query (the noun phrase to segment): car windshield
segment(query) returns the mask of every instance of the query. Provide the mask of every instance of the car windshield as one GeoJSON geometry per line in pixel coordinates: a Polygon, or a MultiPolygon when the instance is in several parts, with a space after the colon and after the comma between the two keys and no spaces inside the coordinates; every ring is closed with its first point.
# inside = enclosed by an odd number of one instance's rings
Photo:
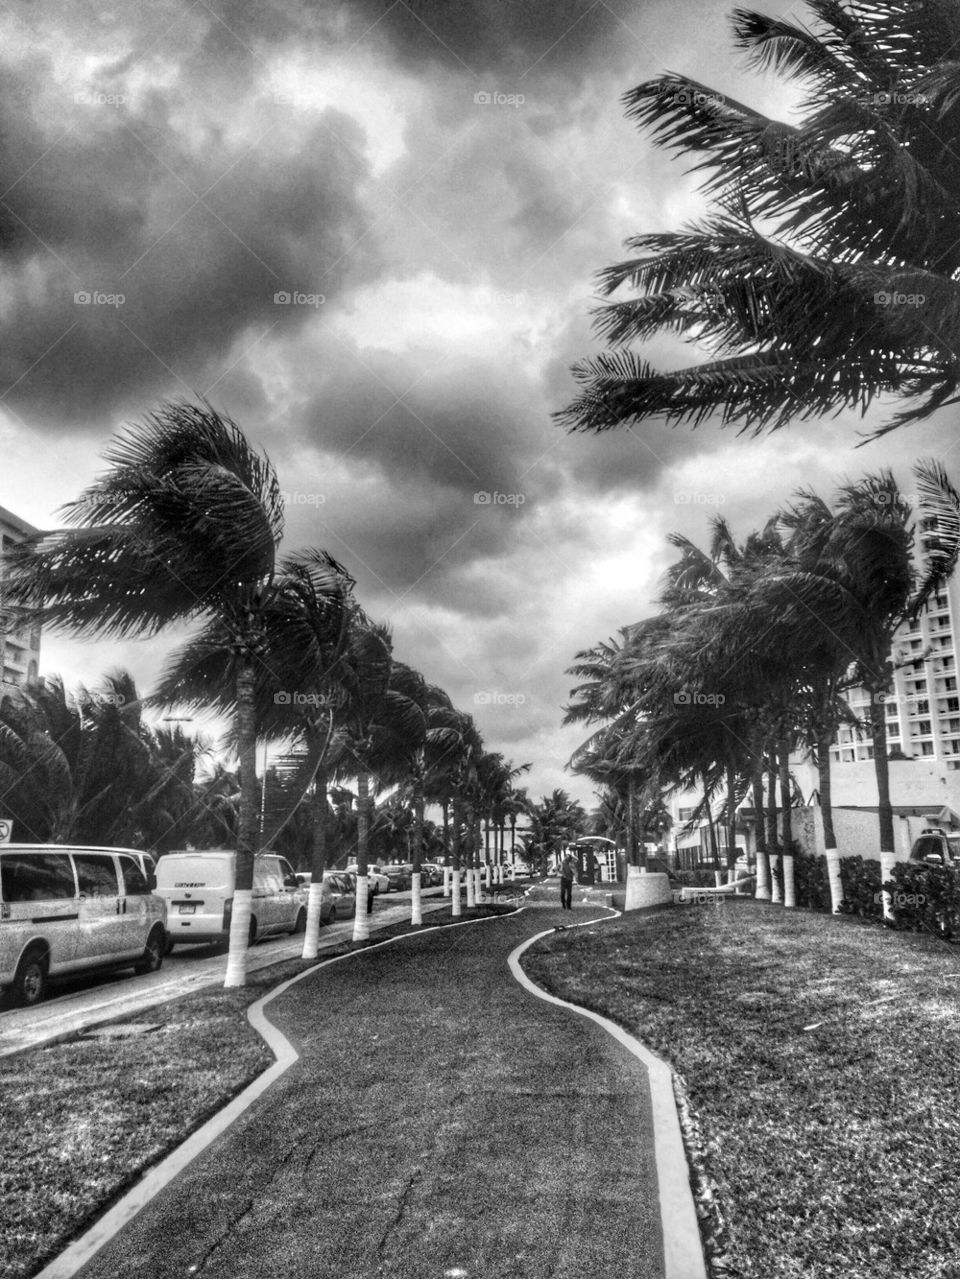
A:
{"type": "Polygon", "coordinates": [[[935,858],[942,861],[946,841],[940,836],[936,835],[920,836],[915,843],[912,856],[916,860],[924,860],[928,858],[935,858]]]}

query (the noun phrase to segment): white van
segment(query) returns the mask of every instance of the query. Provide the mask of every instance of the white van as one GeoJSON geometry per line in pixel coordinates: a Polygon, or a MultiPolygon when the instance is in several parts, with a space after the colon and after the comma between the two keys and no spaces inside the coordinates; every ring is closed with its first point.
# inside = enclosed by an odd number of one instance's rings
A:
{"type": "MultiPolygon", "coordinates": [[[[213,942],[223,945],[228,943],[235,884],[236,853],[228,849],[165,853],[156,864],[156,892],[167,903],[168,950],[178,943],[213,942]]],[[[255,856],[249,944],[270,933],[306,931],[307,895],[287,860],[276,854],[263,853],[255,856]]]]}
{"type": "Polygon", "coordinates": [[[9,988],[16,1002],[32,1006],[43,998],[48,978],[94,969],[132,966],[140,973],[153,972],[161,966],[166,940],[166,904],[151,892],[137,851],[97,847],[8,844],[0,846],[0,987],[9,988]]]}

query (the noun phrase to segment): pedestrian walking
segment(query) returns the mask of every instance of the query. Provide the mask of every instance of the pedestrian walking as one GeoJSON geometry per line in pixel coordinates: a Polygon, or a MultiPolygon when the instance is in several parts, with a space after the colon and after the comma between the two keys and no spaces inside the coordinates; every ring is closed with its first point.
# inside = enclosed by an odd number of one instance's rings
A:
{"type": "Polygon", "coordinates": [[[561,908],[572,909],[572,889],[575,870],[575,861],[571,854],[567,852],[562,861],[560,871],[561,908]]]}

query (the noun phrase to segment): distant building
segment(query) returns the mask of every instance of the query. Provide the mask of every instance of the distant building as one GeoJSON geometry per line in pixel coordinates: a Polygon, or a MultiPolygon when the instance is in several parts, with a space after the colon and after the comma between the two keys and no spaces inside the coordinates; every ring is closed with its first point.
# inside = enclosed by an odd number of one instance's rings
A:
{"type": "MultiPolygon", "coordinates": [[[[8,618],[0,611],[0,686],[26,687],[37,683],[38,679],[41,633],[40,624],[18,625],[16,618],[8,618]]],[[[4,552],[11,546],[39,532],[32,526],[5,508],[0,507],[0,546],[4,552]]],[[[2,597],[2,567],[0,567],[0,597],[2,597]]]]}
{"type": "MultiPolygon", "coordinates": [[[[887,732],[891,799],[895,812],[895,832],[898,850],[904,856],[928,817],[960,830],[960,694],[955,636],[960,635],[960,579],[957,575],[933,599],[917,622],[904,624],[895,635],[893,647],[894,673],[892,690],[883,697],[887,732]]],[[[864,727],[843,724],[831,749],[832,800],[839,850],[873,856],[878,837],[877,796],[872,743],[869,733],[870,695],[864,688],[852,688],[844,697],[864,727]]],[[[679,865],[692,865],[710,860],[710,830],[705,818],[685,832],[684,823],[690,820],[702,794],[688,791],[671,797],[669,804],[674,821],[674,848],[679,865]]],[[[796,803],[818,809],[818,774],[810,758],[793,757],[790,769],[798,791],[796,803]]],[[[811,852],[823,846],[819,813],[803,817],[795,814],[795,835],[811,852]]],[[[749,795],[739,810],[738,841],[751,853],[755,847],[755,819],[749,795]]],[[[723,861],[726,849],[725,823],[717,819],[714,833],[723,861]]],[[[722,795],[713,808],[718,813],[722,795]]]]}

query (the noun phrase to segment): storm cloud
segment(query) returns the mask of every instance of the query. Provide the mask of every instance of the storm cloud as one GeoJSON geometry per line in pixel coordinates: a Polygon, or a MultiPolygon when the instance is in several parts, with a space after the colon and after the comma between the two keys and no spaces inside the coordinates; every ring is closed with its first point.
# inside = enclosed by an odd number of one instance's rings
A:
{"type": "MultiPolygon", "coordinates": [[[[948,450],[949,424],[939,420],[857,452],[859,422],[848,416],[755,441],[716,429],[668,430],[655,422],[598,438],[564,434],[550,416],[575,394],[569,365],[600,349],[589,326],[598,269],[622,256],[627,235],[682,225],[704,209],[694,178],[623,119],[621,94],[669,67],[785,114],[791,99],[768,80],[746,82],[729,42],[725,5],[657,2],[365,0],[349,3],[176,2],[113,7],[15,3],[0,16],[0,503],[44,528],[99,468],[107,437],[163,400],[207,396],[271,455],[287,500],[287,546],[324,545],[354,572],[365,607],[392,627],[397,651],[475,716],[491,748],[534,766],[527,780],[534,795],[564,785],[589,804],[591,786],[563,771],[581,730],[559,727],[574,653],[649,613],[672,553],[664,538],[675,529],[705,544],[717,514],[744,537],[804,480],[827,494],[838,478],[890,463],[906,482],[913,455],[948,450]]],[[[148,688],[168,643],[89,646],[47,637],[44,668],[87,683],[119,659],[148,688]]],[[[694,362],[699,353],[659,344],[651,357],[694,362]]]]}

